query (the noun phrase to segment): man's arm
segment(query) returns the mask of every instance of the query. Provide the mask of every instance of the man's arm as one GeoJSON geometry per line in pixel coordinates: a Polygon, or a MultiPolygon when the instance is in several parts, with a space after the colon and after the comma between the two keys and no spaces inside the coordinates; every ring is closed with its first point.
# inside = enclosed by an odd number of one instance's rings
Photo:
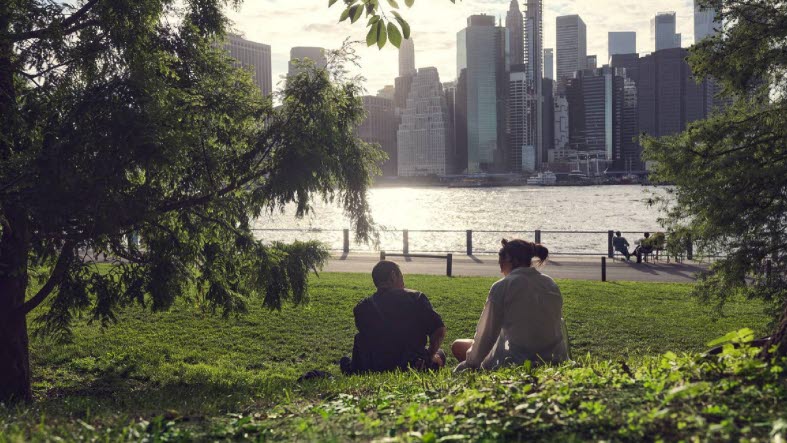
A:
{"type": "Polygon", "coordinates": [[[439,351],[446,334],[446,328],[447,327],[443,326],[434,331],[429,337],[429,346],[428,351],[430,356],[434,356],[439,351]]]}

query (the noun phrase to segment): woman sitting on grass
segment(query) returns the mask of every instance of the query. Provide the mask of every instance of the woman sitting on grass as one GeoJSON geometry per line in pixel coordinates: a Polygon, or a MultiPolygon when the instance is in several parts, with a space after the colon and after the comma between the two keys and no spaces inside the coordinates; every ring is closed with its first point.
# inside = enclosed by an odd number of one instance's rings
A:
{"type": "Polygon", "coordinates": [[[459,339],[452,344],[452,353],[461,362],[455,371],[461,371],[469,368],[491,370],[506,365],[520,365],[527,361],[537,364],[544,362],[560,362],[567,359],[567,351],[562,332],[562,296],[555,282],[532,266],[533,258],[538,258],[539,267],[548,259],[548,249],[541,245],[521,240],[503,241],[499,256],[499,266],[504,277],[492,286],[477,327],[474,339],[459,339]]]}

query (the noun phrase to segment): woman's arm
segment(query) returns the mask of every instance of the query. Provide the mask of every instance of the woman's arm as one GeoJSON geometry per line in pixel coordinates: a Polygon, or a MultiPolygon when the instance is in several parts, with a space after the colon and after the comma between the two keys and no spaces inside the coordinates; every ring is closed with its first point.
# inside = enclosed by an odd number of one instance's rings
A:
{"type": "Polygon", "coordinates": [[[502,325],[503,316],[502,301],[503,283],[498,281],[491,289],[484,308],[478,323],[473,345],[467,352],[466,366],[470,368],[479,368],[484,360],[493,348],[499,336],[502,325]]]}

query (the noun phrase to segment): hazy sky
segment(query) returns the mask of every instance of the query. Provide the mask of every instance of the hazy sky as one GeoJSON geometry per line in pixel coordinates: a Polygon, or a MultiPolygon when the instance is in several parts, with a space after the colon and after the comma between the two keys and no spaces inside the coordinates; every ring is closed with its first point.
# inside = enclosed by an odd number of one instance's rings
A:
{"type": "MultiPolygon", "coordinates": [[[[274,88],[286,72],[290,48],[294,46],[317,46],[337,49],[348,36],[355,40],[365,40],[366,31],[364,18],[351,25],[349,21],[338,23],[342,1],[328,9],[326,0],[246,0],[239,11],[231,11],[229,15],[235,21],[236,29],[248,39],[271,45],[274,88]]],[[[588,26],[588,55],[597,55],[601,66],[607,59],[607,32],[612,31],[636,31],[638,52],[651,52],[650,19],[658,12],[677,11],[678,32],[682,33],[683,47],[693,44],[693,0],[585,0],[579,1],[557,0],[544,0],[544,48],[555,48],[555,20],[558,15],[579,14],[588,26]]],[[[466,26],[466,20],[469,15],[483,13],[502,17],[503,22],[511,0],[458,0],[455,5],[448,0],[417,0],[412,8],[401,11],[413,28],[412,35],[416,50],[416,67],[437,66],[442,81],[453,81],[456,76],[456,33],[466,26]]],[[[385,85],[392,84],[398,73],[397,49],[389,44],[380,51],[375,47],[367,48],[364,42],[358,49],[362,65],[361,74],[367,79],[366,88],[371,95],[385,85]]],[[[520,9],[524,9],[524,1],[520,0],[520,9]]]]}

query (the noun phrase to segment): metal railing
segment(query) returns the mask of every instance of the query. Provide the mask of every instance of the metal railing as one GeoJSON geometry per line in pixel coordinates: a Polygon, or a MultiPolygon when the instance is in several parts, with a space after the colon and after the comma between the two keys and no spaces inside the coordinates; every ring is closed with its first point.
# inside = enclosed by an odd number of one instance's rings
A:
{"type": "MultiPolygon", "coordinates": [[[[582,242],[589,247],[575,250],[561,250],[559,241],[550,242],[550,255],[599,256],[614,258],[615,251],[613,246],[614,230],[599,231],[522,230],[442,230],[438,229],[422,230],[400,230],[382,229],[379,235],[391,238],[386,245],[381,245],[378,250],[392,250],[391,244],[399,242],[391,237],[401,233],[401,250],[404,255],[414,252],[429,253],[464,253],[468,255],[497,253],[499,246],[499,240],[503,235],[532,240],[537,243],[542,243],[544,239],[562,236],[582,236],[582,242]],[[455,239],[449,249],[439,249],[429,246],[425,248],[411,247],[411,234],[443,237],[438,241],[433,241],[429,244],[445,244],[444,238],[449,235],[463,234],[464,239],[455,239]]],[[[301,234],[298,238],[313,236],[323,236],[320,240],[328,243],[333,251],[351,252],[350,229],[290,229],[260,228],[252,231],[263,233],[296,233],[301,234]],[[337,242],[341,233],[341,243],[337,242]],[[330,239],[325,238],[326,233],[330,239]]],[[[687,260],[693,260],[693,245],[689,240],[685,254],[687,260]]],[[[626,231],[621,234],[642,235],[641,231],[626,231]]],[[[649,232],[660,232],[656,229],[649,232]]]]}

